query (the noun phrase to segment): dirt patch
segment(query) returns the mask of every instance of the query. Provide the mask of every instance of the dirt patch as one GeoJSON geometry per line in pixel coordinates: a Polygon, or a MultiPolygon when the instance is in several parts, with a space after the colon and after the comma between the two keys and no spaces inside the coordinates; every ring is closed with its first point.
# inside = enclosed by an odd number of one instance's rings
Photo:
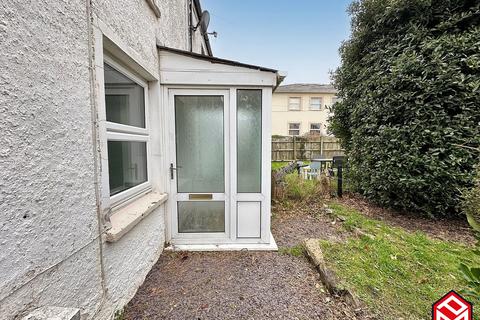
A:
{"type": "MultiPolygon", "coordinates": [[[[305,256],[296,257],[275,252],[243,252],[179,253],[165,252],[151,271],[133,299],[125,309],[125,319],[288,319],[368,319],[357,312],[341,298],[334,297],[327,293],[320,281],[318,273],[305,256]]],[[[279,247],[299,245],[305,238],[337,239],[340,235],[336,227],[322,212],[323,205],[319,203],[295,205],[296,210],[276,206],[275,216],[272,221],[272,231],[279,247]]]]}
{"type": "Polygon", "coordinates": [[[420,230],[432,237],[437,239],[461,242],[467,244],[472,244],[476,242],[474,235],[465,219],[431,219],[423,217],[407,212],[403,212],[387,209],[377,206],[360,196],[350,194],[337,201],[360,211],[365,215],[372,218],[384,221],[391,225],[398,226],[412,232],[420,230]]]}
{"type": "Polygon", "coordinates": [[[125,319],[340,319],[353,317],[353,312],[341,300],[333,299],[327,294],[320,291],[321,285],[316,271],[302,258],[280,255],[274,252],[263,253],[235,252],[224,252],[220,253],[184,253],[180,254],[170,253],[164,254],[151,272],[133,300],[126,307],[125,319]]]}
{"type": "MultiPolygon", "coordinates": [[[[328,294],[321,283],[318,273],[312,264],[303,256],[296,257],[288,254],[275,252],[239,252],[181,253],[165,252],[151,271],[133,299],[125,308],[125,319],[321,319],[371,319],[372,317],[361,313],[343,299],[328,294]]],[[[299,245],[304,239],[311,238],[340,241],[352,235],[342,230],[340,222],[325,214],[323,203],[319,198],[304,202],[273,206],[272,231],[279,247],[287,248],[299,245]]],[[[364,199],[347,195],[338,202],[357,209],[367,216],[404,228],[410,231],[422,230],[432,237],[466,243],[474,243],[474,238],[466,222],[460,221],[433,220],[381,208],[370,203],[364,199]]]]}
{"type": "Polygon", "coordinates": [[[284,247],[290,247],[298,244],[308,238],[324,239],[331,241],[339,241],[344,239],[348,236],[345,232],[338,228],[338,221],[334,221],[331,217],[325,215],[323,202],[316,200],[300,203],[292,203],[286,206],[279,204],[272,207],[273,216],[272,223],[272,232],[275,237],[278,246],[284,247]]]}

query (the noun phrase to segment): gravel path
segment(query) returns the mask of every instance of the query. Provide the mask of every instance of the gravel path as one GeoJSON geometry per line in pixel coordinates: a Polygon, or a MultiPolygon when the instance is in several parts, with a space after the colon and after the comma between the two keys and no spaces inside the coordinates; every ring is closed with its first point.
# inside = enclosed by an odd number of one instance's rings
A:
{"type": "MultiPolygon", "coordinates": [[[[297,257],[275,252],[247,252],[179,253],[165,252],[151,271],[135,296],[125,309],[124,319],[277,319],[365,319],[355,315],[354,310],[339,298],[332,297],[324,291],[316,271],[304,257],[297,257]]],[[[304,238],[315,237],[334,240],[342,236],[329,219],[320,214],[319,204],[304,204],[292,214],[292,209],[274,208],[276,215],[272,222],[272,231],[279,247],[289,247],[299,244],[304,238]]]]}

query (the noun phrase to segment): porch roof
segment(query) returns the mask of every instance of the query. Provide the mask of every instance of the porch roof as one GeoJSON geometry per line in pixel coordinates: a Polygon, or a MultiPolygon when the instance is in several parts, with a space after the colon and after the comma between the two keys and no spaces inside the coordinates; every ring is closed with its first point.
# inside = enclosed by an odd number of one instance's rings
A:
{"type": "MultiPolygon", "coordinates": [[[[157,45],[157,47],[160,51],[193,59],[200,61],[206,61],[212,64],[224,65],[229,66],[240,68],[244,68],[252,70],[252,72],[258,71],[263,73],[273,73],[276,80],[272,84],[262,83],[262,85],[272,85],[275,89],[281,83],[286,76],[286,74],[275,69],[269,68],[264,67],[221,58],[215,57],[178,49],[157,45]]],[[[171,71],[172,65],[166,66],[160,58],[160,64],[161,70],[167,71],[165,70],[171,71]]],[[[196,66],[195,71],[204,72],[206,71],[206,65],[203,69],[201,66],[196,66]]],[[[193,70],[190,65],[190,72],[195,72],[193,70]]],[[[213,67],[212,72],[219,67],[213,67]]],[[[213,84],[211,81],[204,84],[213,84]]],[[[244,85],[248,85],[251,83],[244,83],[244,85]]],[[[225,70],[221,70],[221,72],[225,73],[225,70]]],[[[168,83],[167,79],[163,79],[165,83],[165,80],[168,83]]],[[[231,83],[234,84],[241,84],[239,83],[231,83]]],[[[187,68],[189,66],[184,66],[187,68]]]]}

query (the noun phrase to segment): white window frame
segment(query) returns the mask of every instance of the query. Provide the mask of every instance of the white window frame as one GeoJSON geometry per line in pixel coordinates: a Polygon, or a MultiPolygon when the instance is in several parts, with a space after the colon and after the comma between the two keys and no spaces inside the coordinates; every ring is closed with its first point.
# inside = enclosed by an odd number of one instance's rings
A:
{"type": "Polygon", "coordinates": [[[322,133],[322,124],[320,123],[310,123],[309,126],[309,132],[310,134],[314,133],[316,134],[317,132],[320,136],[322,133]],[[312,125],[319,125],[320,128],[318,129],[312,129],[312,125]]]}
{"type": "MultiPolygon", "coordinates": [[[[108,141],[123,141],[146,142],[147,181],[118,193],[110,196],[110,208],[118,207],[127,203],[139,196],[144,194],[152,189],[151,178],[150,143],[149,107],[148,98],[148,83],[109,56],[104,55],[103,59],[105,64],[107,64],[114,69],[134,82],[143,87],[144,91],[144,104],[145,128],[138,127],[106,121],[106,144],[108,149],[108,141]]],[[[108,183],[110,180],[108,169],[104,171],[108,178],[108,183]]],[[[106,152],[106,161],[108,164],[108,152],[106,152]]],[[[101,98],[105,99],[106,92],[103,90],[104,96],[101,98]]],[[[108,194],[110,194],[109,182],[108,184],[108,194]]],[[[102,87],[105,88],[105,80],[102,87]]],[[[106,104],[105,106],[105,114],[106,112],[106,104]]]]}
{"type": "Polygon", "coordinates": [[[301,132],[301,123],[299,122],[289,122],[288,125],[288,135],[291,136],[300,136],[301,132]],[[298,129],[291,129],[290,126],[291,125],[293,124],[298,124],[298,129]],[[293,135],[289,132],[292,131],[294,131],[292,130],[298,130],[298,134],[297,135],[293,135]]]}
{"type": "Polygon", "coordinates": [[[320,111],[322,110],[323,102],[323,97],[311,97],[310,100],[310,110],[315,111],[320,111]],[[321,101],[320,102],[318,109],[312,107],[313,105],[312,101],[317,99],[321,101]]]}
{"type": "Polygon", "coordinates": [[[288,110],[291,111],[301,111],[302,109],[302,98],[300,97],[288,97],[288,110]],[[297,99],[299,100],[298,104],[298,108],[292,108],[291,98],[292,99],[297,99]]]}

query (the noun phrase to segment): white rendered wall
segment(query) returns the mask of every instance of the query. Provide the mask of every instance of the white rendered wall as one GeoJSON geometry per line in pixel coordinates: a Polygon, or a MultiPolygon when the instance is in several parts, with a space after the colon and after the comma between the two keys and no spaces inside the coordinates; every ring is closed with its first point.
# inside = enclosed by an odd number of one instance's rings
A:
{"type": "MultiPolygon", "coordinates": [[[[0,271],[0,319],[13,319],[41,306],[49,305],[81,308],[83,319],[108,319],[131,298],[162,251],[164,239],[164,207],[159,208],[142,221],[118,242],[112,244],[103,242],[99,236],[99,225],[95,184],[101,180],[95,173],[94,127],[92,120],[99,97],[94,97],[92,87],[97,85],[89,72],[89,63],[101,50],[88,50],[95,41],[93,35],[99,24],[103,24],[150,70],[158,72],[157,40],[166,45],[181,49],[188,48],[187,0],[157,1],[163,16],[158,20],[145,0],[127,1],[99,0],[45,1],[25,1],[5,0],[0,3],[0,119],[0,271]]],[[[164,183],[156,181],[155,188],[160,189],[164,183]]],[[[163,170],[157,169],[155,175],[160,176],[163,170]]],[[[161,150],[157,150],[156,157],[162,157],[161,150]]]]}

